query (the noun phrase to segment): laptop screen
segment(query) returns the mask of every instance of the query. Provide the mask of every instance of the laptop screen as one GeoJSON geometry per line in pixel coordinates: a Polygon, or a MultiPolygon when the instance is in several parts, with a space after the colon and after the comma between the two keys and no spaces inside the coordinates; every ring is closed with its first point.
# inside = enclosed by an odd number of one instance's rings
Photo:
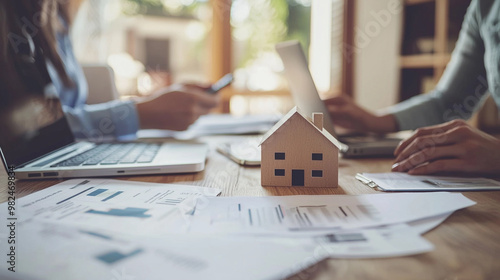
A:
{"type": "Polygon", "coordinates": [[[28,162],[75,141],[65,117],[59,100],[55,98],[47,98],[42,94],[21,94],[12,95],[4,95],[0,94],[0,147],[6,161],[9,166],[19,167],[28,162]]]}

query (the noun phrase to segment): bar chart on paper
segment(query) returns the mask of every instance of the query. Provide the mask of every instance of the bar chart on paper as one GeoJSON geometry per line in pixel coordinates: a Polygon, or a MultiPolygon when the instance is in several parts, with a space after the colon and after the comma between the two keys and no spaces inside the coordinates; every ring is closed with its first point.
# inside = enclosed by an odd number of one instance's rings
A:
{"type": "Polygon", "coordinates": [[[58,196],[62,197],[57,201],[56,205],[61,205],[68,202],[87,203],[99,203],[124,204],[135,203],[157,205],[175,206],[192,197],[207,196],[216,196],[220,193],[220,189],[180,185],[163,185],[147,183],[130,182],[114,180],[103,180],[98,179],[94,180],[86,180],[82,182],[78,180],[73,180],[63,183],[69,186],[74,185],[68,189],[70,190],[58,191],[58,196]],[[64,197],[63,193],[68,195],[64,197]]]}
{"type": "Polygon", "coordinates": [[[140,208],[128,207],[124,209],[114,209],[114,208],[107,211],[88,210],[84,213],[93,214],[110,216],[121,217],[127,217],[146,218],[150,218],[151,216],[152,215],[145,214],[149,209],[140,208]]]}
{"type": "Polygon", "coordinates": [[[88,194],[87,195],[87,196],[94,197],[105,197],[100,201],[103,201],[104,202],[112,199],[123,193],[123,191],[111,191],[108,189],[98,189],[88,194]]]}
{"type": "Polygon", "coordinates": [[[220,189],[181,185],[157,184],[138,182],[131,182],[107,179],[76,179],[66,181],[21,199],[23,216],[27,217],[32,216],[39,220],[61,224],[81,226],[93,230],[99,229],[112,232],[118,231],[135,232],[151,232],[158,233],[168,231],[182,230],[185,221],[180,218],[185,213],[193,211],[194,204],[190,203],[192,198],[203,196],[215,196],[220,193],[220,189]],[[173,219],[178,227],[166,227],[173,219]]]}
{"type": "Polygon", "coordinates": [[[126,254],[118,251],[113,251],[107,252],[96,257],[99,260],[106,264],[110,265],[118,262],[127,258],[132,257],[143,252],[143,249],[136,249],[131,252],[126,254]]]}
{"type": "MultiPolygon", "coordinates": [[[[148,203],[161,204],[166,205],[170,205],[174,206],[182,202],[193,193],[185,192],[180,193],[170,189],[170,190],[161,191],[150,189],[145,189],[141,192],[129,192],[124,196],[120,197],[121,200],[129,199],[134,198],[139,199],[143,199],[143,202],[148,203]]],[[[86,195],[90,199],[95,198],[97,201],[106,202],[116,198],[120,195],[125,194],[125,191],[120,190],[120,191],[101,188],[94,190],[86,195]]]]}

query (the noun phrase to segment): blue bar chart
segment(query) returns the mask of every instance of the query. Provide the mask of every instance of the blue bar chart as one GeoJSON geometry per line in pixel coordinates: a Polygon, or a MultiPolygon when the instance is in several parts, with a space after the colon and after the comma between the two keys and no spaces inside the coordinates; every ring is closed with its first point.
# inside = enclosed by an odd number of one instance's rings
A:
{"type": "Polygon", "coordinates": [[[84,213],[112,216],[123,217],[127,217],[146,218],[150,218],[151,216],[152,215],[145,214],[149,209],[142,208],[138,208],[128,207],[124,209],[110,209],[109,211],[105,211],[89,210],[84,213]]]}

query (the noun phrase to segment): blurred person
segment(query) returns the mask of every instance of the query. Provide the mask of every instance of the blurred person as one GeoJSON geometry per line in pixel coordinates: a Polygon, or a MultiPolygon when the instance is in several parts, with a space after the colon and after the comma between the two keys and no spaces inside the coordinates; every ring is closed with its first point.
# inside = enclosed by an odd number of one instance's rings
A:
{"type": "Polygon", "coordinates": [[[500,109],[500,0],[473,0],[468,8],[456,46],[451,59],[443,75],[435,89],[428,94],[416,96],[387,109],[384,114],[375,114],[362,108],[346,95],[324,100],[334,123],[342,127],[363,132],[387,133],[403,130],[416,130],[411,137],[401,142],[395,151],[396,160],[391,170],[417,175],[450,172],[457,172],[469,174],[479,174],[500,175],[500,140],[469,125],[461,119],[468,119],[482,104],[489,91],[500,109]]]}
{"type": "Polygon", "coordinates": [[[205,93],[208,86],[193,84],[176,84],[166,88],[160,88],[148,96],[128,101],[113,101],[101,104],[87,105],[88,85],[82,70],[74,55],[69,35],[72,20],[82,0],[0,0],[0,82],[0,96],[5,100],[9,100],[9,95],[17,95],[25,93],[40,93],[47,97],[58,97],[73,133],[76,138],[85,139],[96,137],[95,131],[99,131],[97,141],[102,138],[133,139],[139,129],[159,129],[184,130],[200,116],[208,113],[219,104],[218,96],[205,93]],[[101,129],[104,124],[106,129],[101,129]]]}

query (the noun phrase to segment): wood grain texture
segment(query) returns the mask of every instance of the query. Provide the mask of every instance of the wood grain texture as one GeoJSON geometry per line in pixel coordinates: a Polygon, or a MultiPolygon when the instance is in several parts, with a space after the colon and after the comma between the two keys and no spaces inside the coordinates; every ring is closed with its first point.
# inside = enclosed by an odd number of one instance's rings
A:
{"type": "MultiPolygon", "coordinates": [[[[431,252],[414,256],[383,259],[352,260],[342,259],[331,259],[305,269],[289,279],[434,279],[449,280],[472,279],[498,279],[500,272],[498,261],[500,257],[500,192],[465,192],[464,195],[478,203],[474,206],[458,211],[452,215],[442,224],[424,235],[436,248],[431,252]]],[[[225,137],[208,137],[204,139],[212,146],[205,171],[194,174],[179,174],[160,176],[119,177],[124,180],[184,184],[222,188],[222,196],[312,195],[381,193],[368,188],[353,178],[357,172],[389,172],[392,159],[361,159],[353,160],[339,159],[339,188],[329,188],[265,187],[260,186],[260,168],[240,166],[215,151],[213,147],[217,142],[238,139],[238,137],[225,137]]],[[[57,180],[45,180],[41,181],[17,181],[17,194],[18,198],[50,186],[58,182],[57,180]]],[[[7,200],[5,170],[2,168],[0,176],[1,181],[0,202],[7,200]]]]}

